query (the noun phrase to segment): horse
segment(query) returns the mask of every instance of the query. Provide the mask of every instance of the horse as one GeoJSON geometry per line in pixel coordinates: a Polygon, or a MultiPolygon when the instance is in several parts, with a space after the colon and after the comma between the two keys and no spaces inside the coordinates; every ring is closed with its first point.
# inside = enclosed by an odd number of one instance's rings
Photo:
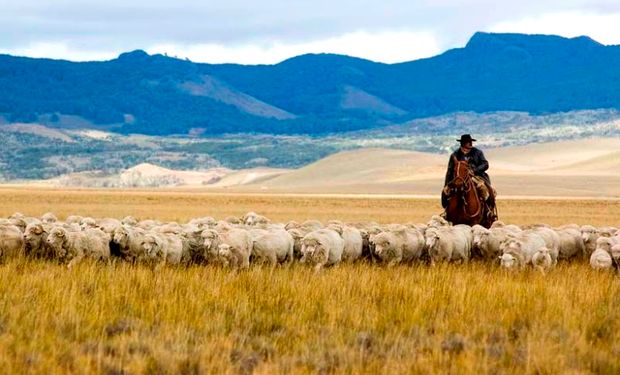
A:
{"type": "Polygon", "coordinates": [[[446,220],[454,224],[466,224],[472,226],[478,224],[489,229],[495,218],[481,195],[480,195],[472,178],[475,174],[471,170],[467,161],[459,161],[454,157],[454,179],[447,184],[449,193],[447,196],[448,203],[446,207],[446,220]]]}

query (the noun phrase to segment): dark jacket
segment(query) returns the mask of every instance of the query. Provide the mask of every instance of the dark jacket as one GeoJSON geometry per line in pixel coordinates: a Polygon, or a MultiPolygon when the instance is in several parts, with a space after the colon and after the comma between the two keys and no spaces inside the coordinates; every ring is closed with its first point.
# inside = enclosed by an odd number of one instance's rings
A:
{"type": "Polygon", "coordinates": [[[482,151],[474,147],[470,151],[467,155],[463,154],[460,147],[456,151],[451,154],[450,157],[444,185],[447,185],[453,179],[454,167],[455,167],[453,157],[460,161],[468,160],[470,166],[474,172],[474,174],[481,177],[490,185],[490,178],[486,172],[489,167],[489,164],[482,151]]]}

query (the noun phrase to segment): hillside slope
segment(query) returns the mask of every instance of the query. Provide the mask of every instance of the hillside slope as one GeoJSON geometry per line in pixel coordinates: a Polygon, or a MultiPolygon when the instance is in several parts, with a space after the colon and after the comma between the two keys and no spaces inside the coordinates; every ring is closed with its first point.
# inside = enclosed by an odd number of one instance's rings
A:
{"type": "Polygon", "coordinates": [[[246,132],[281,134],[317,134],[365,129],[460,111],[520,111],[532,113],[552,113],[581,109],[620,108],[620,46],[605,46],[587,37],[569,38],[541,35],[475,33],[465,47],[453,49],[435,57],[398,64],[383,64],[347,56],[327,54],[312,54],[295,57],[274,65],[249,66],[230,64],[204,64],[136,51],[125,53],[110,61],[81,63],[0,55],[0,122],[36,122],[61,128],[83,126],[105,129],[123,133],[166,134],[216,134],[246,132]]]}

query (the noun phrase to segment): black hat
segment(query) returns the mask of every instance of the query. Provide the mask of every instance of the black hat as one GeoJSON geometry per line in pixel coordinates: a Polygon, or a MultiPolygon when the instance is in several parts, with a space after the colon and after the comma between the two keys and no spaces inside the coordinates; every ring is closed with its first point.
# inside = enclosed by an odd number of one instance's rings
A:
{"type": "Polygon", "coordinates": [[[463,134],[459,140],[456,140],[462,144],[465,143],[469,143],[477,140],[475,139],[473,139],[470,134],[463,134]]]}

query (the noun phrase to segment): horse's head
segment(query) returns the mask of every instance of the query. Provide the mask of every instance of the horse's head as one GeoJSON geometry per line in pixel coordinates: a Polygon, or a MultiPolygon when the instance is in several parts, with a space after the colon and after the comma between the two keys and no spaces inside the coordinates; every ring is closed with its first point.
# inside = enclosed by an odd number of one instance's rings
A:
{"type": "Polygon", "coordinates": [[[471,174],[469,164],[467,161],[458,161],[455,157],[454,162],[454,172],[453,177],[454,175],[453,184],[454,188],[461,189],[469,183],[470,178],[471,174]]]}

